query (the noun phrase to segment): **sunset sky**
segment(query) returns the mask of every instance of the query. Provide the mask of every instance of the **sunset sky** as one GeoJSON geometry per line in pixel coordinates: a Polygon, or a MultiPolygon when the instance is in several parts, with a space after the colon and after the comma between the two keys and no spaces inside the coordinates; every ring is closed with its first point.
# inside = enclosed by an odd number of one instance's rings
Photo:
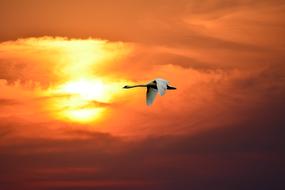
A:
{"type": "Polygon", "coordinates": [[[285,190],[285,29],[285,0],[279,0],[145,0],[0,0],[0,190],[188,190],[285,190]],[[164,97],[157,96],[153,106],[147,106],[145,102],[146,88],[123,89],[123,85],[144,84],[156,78],[166,78],[178,90],[168,91],[164,97]]]}

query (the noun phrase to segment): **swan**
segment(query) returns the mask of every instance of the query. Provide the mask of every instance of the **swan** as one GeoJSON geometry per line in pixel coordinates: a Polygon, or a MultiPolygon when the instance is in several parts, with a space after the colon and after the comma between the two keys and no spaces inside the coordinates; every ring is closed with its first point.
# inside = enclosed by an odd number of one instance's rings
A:
{"type": "Polygon", "coordinates": [[[156,96],[157,92],[162,96],[165,94],[166,90],[174,90],[177,88],[168,85],[169,82],[167,80],[159,78],[157,78],[146,84],[131,85],[127,85],[122,88],[126,89],[138,87],[145,87],[147,88],[146,97],[146,103],[149,107],[152,104],[156,96]]]}

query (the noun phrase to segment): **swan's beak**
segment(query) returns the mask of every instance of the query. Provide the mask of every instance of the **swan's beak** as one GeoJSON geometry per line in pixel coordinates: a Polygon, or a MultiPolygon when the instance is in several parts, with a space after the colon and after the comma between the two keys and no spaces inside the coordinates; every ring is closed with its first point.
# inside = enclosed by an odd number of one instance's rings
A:
{"type": "Polygon", "coordinates": [[[176,87],[168,86],[167,89],[170,90],[176,90],[176,87]]]}
{"type": "Polygon", "coordinates": [[[126,86],[122,87],[125,89],[128,87],[126,86]]]}

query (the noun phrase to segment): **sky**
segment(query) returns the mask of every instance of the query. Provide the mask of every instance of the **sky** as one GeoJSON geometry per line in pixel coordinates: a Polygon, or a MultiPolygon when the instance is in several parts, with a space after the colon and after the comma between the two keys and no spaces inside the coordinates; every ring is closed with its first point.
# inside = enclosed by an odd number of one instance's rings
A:
{"type": "Polygon", "coordinates": [[[56,0],[10,0],[0,2],[0,185],[0,189],[11,190],[131,190],[210,190],[214,189],[225,190],[280,190],[285,188],[285,148],[285,98],[285,2],[281,0],[266,1],[238,0],[234,1],[224,0],[151,0],[56,0]],[[126,85],[147,83],[156,78],[166,78],[178,90],[168,91],[162,98],[159,94],[152,106],[147,106],[145,98],[146,92],[145,88],[122,89],[126,85]]]}

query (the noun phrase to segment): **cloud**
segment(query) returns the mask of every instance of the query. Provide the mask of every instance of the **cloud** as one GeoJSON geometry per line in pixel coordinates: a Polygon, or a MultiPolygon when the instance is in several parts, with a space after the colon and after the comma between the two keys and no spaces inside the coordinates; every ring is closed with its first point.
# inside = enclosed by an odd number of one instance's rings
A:
{"type": "Polygon", "coordinates": [[[15,100],[11,99],[0,99],[0,105],[3,106],[8,106],[17,104],[19,103],[15,100]]]}
{"type": "Polygon", "coordinates": [[[94,74],[90,68],[93,65],[99,66],[98,64],[114,59],[119,59],[121,53],[124,54],[123,50],[127,51],[128,47],[123,47],[123,43],[115,43],[97,39],[82,40],[78,39],[70,39],[59,37],[42,37],[40,38],[30,38],[4,42],[0,44],[0,72],[1,70],[0,78],[11,83],[16,81],[40,83],[41,85],[46,87],[65,79],[81,75],[88,75],[94,74]],[[111,51],[117,49],[116,53],[111,51]],[[94,50],[98,54],[93,54],[94,50]]]}
{"type": "MultiPolygon", "coordinates": [[[[220,0],[196,2],[183,0],[174,2],[170,0],[143,1],[137,0],[109,1],[74,1],[41,2],[29,0],[24,3],[14,0],[0,3],[1,40],[5,41],[0,44],[0,149],[0,189],[20,189],[139,189],[162,190],[173,189],[234,189],[282,189],[284,172],[282,165],[284,158],[284,99],[285,95],[284,60],[284,2],[279,0],[254,2],[246,0],[232,2],[220,0]],[[145,89],[122,90],[123,84],[144,83],[157,77],[166,78],[178,90],[169,92],[163,97],[158,96],[153,106],[149,107],[145,105],[145,89]],[[82,77],[92,81],[103,82],[102,89],[109,97],[108,101],[103,101],[99,98],[89,99],[82,104],[75,98],[89,94],[75,85],[81,93],[60,91],[64,85],[79,81],[82,77]],[[58,117],[62,111],[70,107],[79,109],[100,108],[104,109],[103,117],[88,123],[79,123],[58,117]],[[41,37],[46,35],[67,37],[41,37]],[[18,14],[11,15],[16,9],[18,14]]],[[[99,87],[95,95],[100,95],[99,87]]]]}
{"type": "Polygon", "coordinates": [[[8,81],[16,80],[19,77],[21,77],[20,74],[23,69],[24,69],[24,65],[19,63],[14,63],[10,62],[7,60],[0,60],[0,70],[1,72],[0,79],[4,79],[8,81]]]}
{"type": "MultiPolygon", "coordinates": [[[[208,129],[223,124],[244,120],[245,116],[238,113],[247,112],[256,107],[256,102],[264,103],[270,98],[282,97],[283,93],[282,88],[284,84],[283,75],[283,66],[277,62],[270,64],[263,62],[257,64],[246,65],[252,60],[245,56],[240,56],[248,62],[237,64],[221,59],[222,64],[218,64],[213,61],[203,59],[205,56],[175,48],[141,46],[136,44],[115,43],[92,39],[85,40],[44,37],[40,38],[24,39],[2,43],[3,59],[14,62],[26,62],[26,68],[19,71],[23,74],[15,76],[24,76],[29,78],[14,79],[14,84],[2,83],[3,99],[13,99],[22,103],[6,109],[1,113],[3,117],[11,117],[20,118],[25,115],[38,115],[34,119],[38,122],[50,122],[59,117],[60,113],[67,109],[78,109],[101,108],[106,109],[106,114],[100,125],[105,127],[93,127],[98,131],[115,134],[124,135],[140,134],[141,136],[158,134],[185,133],[208,129]],[[95,99],[89,100],[78,105],[76,98],[83,95],[56,91],[62,83],[73,82],[74,73],[81,77],[97,77],[104,82],[105,86],[113,90],[107,92],[113,95],[108,102],[95,99]],[[150,111],[145,105],[145,90],[137,90],[127,91],[120,88],[125,83],[145,83],[156,77],[166,78],[179,89],[175,92],[170,92],[163,98],[159,97],[155,100],[159,106],[153,106],[150,111]],[[96,62],[93,51],[102,53],[102,60],[96,62]],[[81,49],[87,50],[83,52],[77,50],[78,45],[82,45],[81,49]],[[78,55],[80,59],[85,57],[87,61],[78,62],[78,55]],[[63,75],[57,75],[59,65],[63,75]],[[124,119],[127,112],[130,116],[128,120],[124,119]],[[59,52],[50,57],[50,52],[59,52]],[[120,52],[112,55],[113,50],[120,52]],[[125,46],[130,51],[123,51],[125,46]],[[18,83],[18,79],[26,82],[18,83]],[[47,48],[47,53],[41,48],[47,48]],[[28,85],[31,79],[33,85],[28,85]],[[165,119],[175,117],[175,120],[165,119]],[[19,48],[21,52],[13,50],[19,48]],[[151,122],[145,122],[151,118],[151,122]],[[167,108],[168,112],[162,111],[167,108]],[[62,55],[62,60],[58,58],[62,55]],[[119,90],[114,92],[114,88],[119,90]]],[[[2,70],[12,75],[14,70],[3,64],[2,70]]]]}
{"type": "Polygon", "coordinates": [[[61,139],[55,140],[34,138],[30,139],[18,139],[16,143],[1,145],[0,164],[2,169],[0,173],[1,187],[8,189],[16,189],[20,187],[26,189],[72,189],[76,188],[85,189],[95,188],[106,189],[171,189],[175,188],[182,189],[188,188],[195,189],[211,189],[213,184],[220,189],[243,189],[250,185],[253,189],[267,187],[279,190],[282,185],[282,180],[278,180],[284,171],[280,166],[284,157],[283,126],[284,100],[271,99],[265,104],[257,108],[249,114],[247,120],[218,128],[201,132],[194,135],[167,135],[148,137],[140,140],[120,138],[107,134],[74,130],[66,128],[63,132],[75,137],[83,136],[84,138],[61,139]],[[276,110],[275,114],[270,110],[276,110]]]}
{"type": "MultiPolygon", "coordinates": [[[[249,186],[253,189],[271,188],[276,190],[283,186],[280,179],[284,172],[280,166],[284,158],[283,141],[284,111],[284,81],[280,80],[283,72],[279,67],[267,67],[256,70],[211,70],[204,72],[169,65],[165,67],[172,67],[173,77],[179,75],[183,78],[191,73],[192,79],[188,82],[176,80],[180,90],[173,94],[166,94],[171,98],[166,101],[161,100],[160,106],[154,107],[146,112],[141,108],[134,107],[138,102],[128,102],[124,105],[118,105],[113,111],[112,120],[99,126],[109,132],[103,133],[85,128],[90,126],[69,125],[60,122],[44,123],[23,123],[12,118],[5,120],[1,120],[1,127],[5,138],[2,138],[0,158],[0,183],[2,188],[9,189],[74,189],[174,189],[211,189],[213,184],[220,189],[243,189],[249,186]],[[13,126],[13,130],[8,133],[5,132],[5,122],[7,126],[13,126]],[[29,132],[23,137],[19,136],[19,129],[29,132]],[[119,132],[133,135],[118,137],[119,132]],[[176,106],[169,109],[172,101],[176,101],[176,106]],[[191,102],[191,104],[182,104],[178,102],[191,102]],[[179,98],[171,99],[178,94],[179,98]],[[128,112],[128,119],[125,118],[128,112]]],[[[92,124],[91,126],[97,127],[100,125],[92,124]]]]}
{"type": "Polygon", "coordinates": [[[1,126],[0,131],[0,137],[3,138],[10,135],[11,131],[12,131],[10,127],[6,126],[1,126]]]}
{"type": "MultiPolygon", "coordinates": [[[[23,4],[17,1],[13,3],[2,2],[1,7],[2,20],[1,24],[3,29],[1,37],[4,40],[16,39],[19,37],[30,37],[50,35],[53,36],[66,36],[72,38],[86,38],[90,37],[107,39],[113,41],[119,41],[168,46],[175,46],[193,49],[199,48],[222,49],[230,49],[240,51],[257,51],[266,47],[250,43],[250,40],[242,41],[227,37],[233,34],[245,34],[242,32],[253,32],[252,38],[268,41],[273,38],[270,34],[268,39],[264,39],[262,32],[268,31],[264,28],[258,33],[255,29],[248,31],[246,27],[261,26],[255,22],[250,23],[244,22],[244,19],[262,21],[259,16],[264,13],[259,11],[265,9],[272,13],[276,13],[276,8],[283,7],[284,2],[278,0],[270,1],[260,1],[256,2],[245,0],[233,2],[222,0],[209,1],[205,0],[200,3],[193,1],[178,0],[177,2],[156,0],[151,2],[147,2],[139,0],[135,1],[125,0],[119,2],[113,1],[100,2],[87,0],[82,3],[78,1],[65,1],[40,3],[34,0],[30,0],[27,4],[23,4]],[[225,27],[226,30],[215,30],[204,26],[205,21],[214,26],[218,22],[225,20],[233,14],[246,11],[254,14],[254,17],[239,15],[239,17],[221,27],[225,27]],[[18,10],[18,15],[11,15],[11,9],[18,10]],[[232,31],[231,23],[235,23],[237,30],[232,31]],[[212,35],[211,32],[215,34],[220,32],[220,35],[212,35]],[[74,12],[78,13],[75,17],[74,12]],[[34,20],[31,24],[30,20],[34,20]]],[[[272,33],[279,31],[271,28],[272,33]]],[[[275,17],[269,19],[273,23],[275,17]]]]}

